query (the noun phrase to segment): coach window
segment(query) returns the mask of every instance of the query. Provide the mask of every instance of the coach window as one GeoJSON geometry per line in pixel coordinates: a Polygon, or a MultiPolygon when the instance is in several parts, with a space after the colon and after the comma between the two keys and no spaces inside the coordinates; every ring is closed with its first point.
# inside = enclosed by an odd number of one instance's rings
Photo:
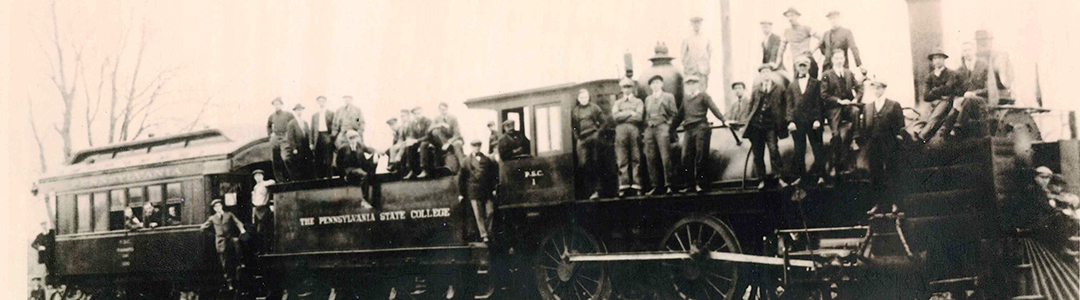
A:
{"type": "Polygon", "coordinates": [[[164,199],[164,189],[163,191],[164,186],[160,185],[151,185],[147,187],[147,197],[150,203],[151,203],[155,206],[160,206],[164,199]]]}
{"type": "Polygon", "coordinates": [[[561,123],[561,108],[556,104],[537,106],[535,110],[536,118],[536,141],[537,152],[541,154],[552,151],[558,151],[562,150],[561,123]]]}
{"type": "Polygon", "coordinates": [[[136,187],[128,188],[127,192],[128,200],[128,206],[132,208],[134,215],[141,219],[142,213],[142,206],[146,200],[144,187],[140,186],[141,187],[136,187]]]}
{"type": "Polygon", "coordinates": [[[81,194],[77,196],[77,233],[92,232],[92,211],[91,194],[81,194]]]}
{"type": "Polygon", "coordinates": [[[67,194],[65,195],[60,195],[57,204],[57,226],[59,234],[71,234],[76,232],[76,219],[77,209],[75,195],[71,194],[67,194]]]}
{"type": "Polygon", "coordinates": [[[127,206],[126,190],[122,189],[110,190],[109,223],[109,230],[119,230],[124,229],[124,218],[123,214],[124,210],[127,206]]]}
{"type": "Polygon", "coordinates": [[[93,193],[93,231],[98,232],[109,230],[109,222],[111,217],[110,212],[109,193],[104,191],[102,192],[93,193]]]}
{"type": "Polygon", "coordinates": [[[182,219],[182,206],[184,199],[182,193],[182,185],[179,181],[175,183],[166,184],[166,194],[165,207],[163,210],[163,214],[168,214],[170,209],[174,210],[176,215],[182,219]]]}

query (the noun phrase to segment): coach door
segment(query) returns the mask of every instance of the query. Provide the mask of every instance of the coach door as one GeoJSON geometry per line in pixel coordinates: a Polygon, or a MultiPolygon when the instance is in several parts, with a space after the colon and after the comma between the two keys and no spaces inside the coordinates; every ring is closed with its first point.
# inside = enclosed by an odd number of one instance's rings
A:
{"type": "Polygon", "coordinates": [[[219,199],[223,200],[226,210],[232,212],[242,221],[246,224],[251,224],[251,194],[254,184],[254,179],[249,174],[215,174],[209,176],[210,185],[209,190],[210,198],[206,199],[205,204],[207,208],[207,216],[213,214],[212,208],[208,205],[215,199],[219,199]]]}

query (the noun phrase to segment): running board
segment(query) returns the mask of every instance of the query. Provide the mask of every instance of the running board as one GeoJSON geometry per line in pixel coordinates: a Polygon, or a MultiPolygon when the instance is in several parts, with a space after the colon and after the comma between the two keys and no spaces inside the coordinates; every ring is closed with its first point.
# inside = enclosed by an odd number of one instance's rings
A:
{"type": "MultiPolygon", "coordinates": [[[[686,260],[691,259],[691,255],[686,252],[631,252],[627,253],[608,253],[586,254],[569,254],[569,262],[599,262],[622,261],[643,261],[666,260],[686,260]]],[[[810,268],[814,268],[814,262],[809,260],[793,259],[787,259],[776,257],[762,256],[713,251],[708,254],[708,259],[742,263],[748,263],[781,266],[790,266],[810,268]]]]}

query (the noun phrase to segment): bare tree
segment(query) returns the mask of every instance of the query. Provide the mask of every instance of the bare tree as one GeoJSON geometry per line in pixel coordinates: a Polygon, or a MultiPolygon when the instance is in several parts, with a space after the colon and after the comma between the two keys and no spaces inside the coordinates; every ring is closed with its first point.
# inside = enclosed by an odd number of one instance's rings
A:
{"type": "Polygon", "coordinates": [[[51,13],[53,29],[52,44],[55,49],[55,63],[51,54],[46,53],[50,66],[50,71],[49,78],[61,96],[60,99],[64,107],[62,117],[61,126],[58,127],[54,125],[54,129],[59,133],[63,141],[63,152],[65,161],[72,156],[71,130],[72,112],[77,91],[79,74],[81,74],[82,62],[82,46],[73,46],[74,56],[72,79],[67,79],[68,68],[65,64],[65,60],[72,57],[65,54],[60,33],[56,11],[56,4],[54,1],[51,6],[51,13]]]}
{"type": "Polygon", "coordinates": [[[37,130],[36,125],[34,121],[33,106],[33,102],[28,93],[27,98],[27,104],[29,116],[29,121],[31,128],[31,133],[33,134],[36,144],[38,148],[40,165],[42,175],[47,172],[47,163],[43,143],[39,134],[37,130]]]}

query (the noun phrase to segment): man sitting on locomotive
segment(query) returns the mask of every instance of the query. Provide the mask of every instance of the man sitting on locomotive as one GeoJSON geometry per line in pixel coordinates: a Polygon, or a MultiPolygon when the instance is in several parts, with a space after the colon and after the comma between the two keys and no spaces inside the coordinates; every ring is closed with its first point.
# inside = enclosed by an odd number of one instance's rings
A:
{"type": "Polygon", "coordinates": [[[600,106],[590,102],[590,96],[588,90],[580,88],[577,98],[577,103],[571,110],[572,131],[576,141],[577,161],[578,170],[583,177],[583,183],[593,187],[584,189],[594,191],[589,199],[596,199],[600,197],[602,190],[602,186],[599,175],[601,159],[599,155],[603,144],[600,138],[600,132],[607,127],[607,118],[600,106]]]}
{"type": "Polygon", "coordinates": [[[213,228],[215,235],[215,248],[219,256],[219,260],[223,269],[223,276],[226,282],[228,290],[233,290],[233,282],[240,251],[238,243],[239,236],[246,233],[242,222],[230,212],[224,210],[224,202],[220,199],[215,199],[210,203],[215,213],[208,218],[206,222],[202,224],[201,229],[205,230],[213,228]]]}
{"type": "Polygon", "coordinates": [[[346,133],[347,143],[344,148],[338,149],[336,165],[340,173],[344,175],[346,181],[357,183],[366,184],[369,175],[374,174],[377,166],[377,158],[378,152],[373,148],[363,144],[358,132],[351,130],[346,133]]]}
{"type": "Polygon", "coordinates": [[[439,169],[444,171],[440,173],[456,173],[460,167],[459,158],[465,156],[462,147],[464,143],[456,117],[448,113],[448,104],[443,102],[438,105],[439,111],[439,115],[434,118],[430,131],[431,136],[429,140],[432,144],[434,157],[442,158],[442,164],[439,169]]]}
{"type": "Polygon", "coordinates": [[[925,80],[927,90],[923,100],[931,104],[931,110],[926,120],[925,126],[918,133],[917,138],[924,143],[928,141],[938,133],[941,128],[947,114],[952,107],[953,98],[957,93],[957,89],[960,88],[960,81],[957,75],[951,70],[945,66],[945,61],[949,56],[939,49],[929,54],[928,58],[931,62],[932,71],[927,76],[925,80]]]}
{"type": "Polygon", "coordinates": [[[431,126],[431,120],[423,116],[422,112],[422,108],[418,106],[412,109],[412,120],[407,129],[407,143],[408,147],[406,153],[409,171],[404,177],[406,179],[421,178],[425,178],[429,176],[431,167],[431,157],[429,136],[429,130],[431,126]]]}
{"type": "Polygon", "coordinates": [[[458,199],[469,199],[477,224],[480,238],[487,243],[490,228],[491,217],[494,211],[493,193],[498,181],[498,165],[482,152],[482,142],[474,139],[470,144],[473,148],[473,152],[464,159],[459,176],[459,190],[461,194],[458,199]]]}
{"type": "MultiPolygon", "coordinates": [[[[840,175],[851,172],[849,154],[858,148],[856,144],[852,142],[852,128],[858,119],[858,110],[853,106],[861,99],[862,87],[855,79],[854,73],[845,68],[833,68],[828,72],[823,72],[821,95],[824,101],[831,134],[829,155],[830,167],[836,175],[840,175]]],[[[831,57],[833,65],[843,66],[846,58],[842,52],[835,52],[831,57]]]]}
{"type": "Polygon", "coordinates": [[[865,124],[864,133],[860,135],[861,142],[865,145],[861,148],[860,157],[868,161],[871,181],[878,191],[884,191],[876,198],[878,202],[867,214],[874,214],[881,206],[890,205],[892,213],[898,211],[892,195],[885,185],[887,180],[897,174],[900,140],[899,136],[905,125],[905,121],[901,107],[898,102],[883,97],[887,84],[883,81],[875,80],[871,82],[874,89],[874,102],[866,104],[865,113],[865,124]]]}
{"type": "Polygon", "coordinates": [[[514,120],[507,120],[503,122],[503,131],[504,131],[497,144],[498,146],[499,158],[504,161],[527,157],[531,151],[531,143],[524,133],[516,130],[516,124],[514,120]]]}

